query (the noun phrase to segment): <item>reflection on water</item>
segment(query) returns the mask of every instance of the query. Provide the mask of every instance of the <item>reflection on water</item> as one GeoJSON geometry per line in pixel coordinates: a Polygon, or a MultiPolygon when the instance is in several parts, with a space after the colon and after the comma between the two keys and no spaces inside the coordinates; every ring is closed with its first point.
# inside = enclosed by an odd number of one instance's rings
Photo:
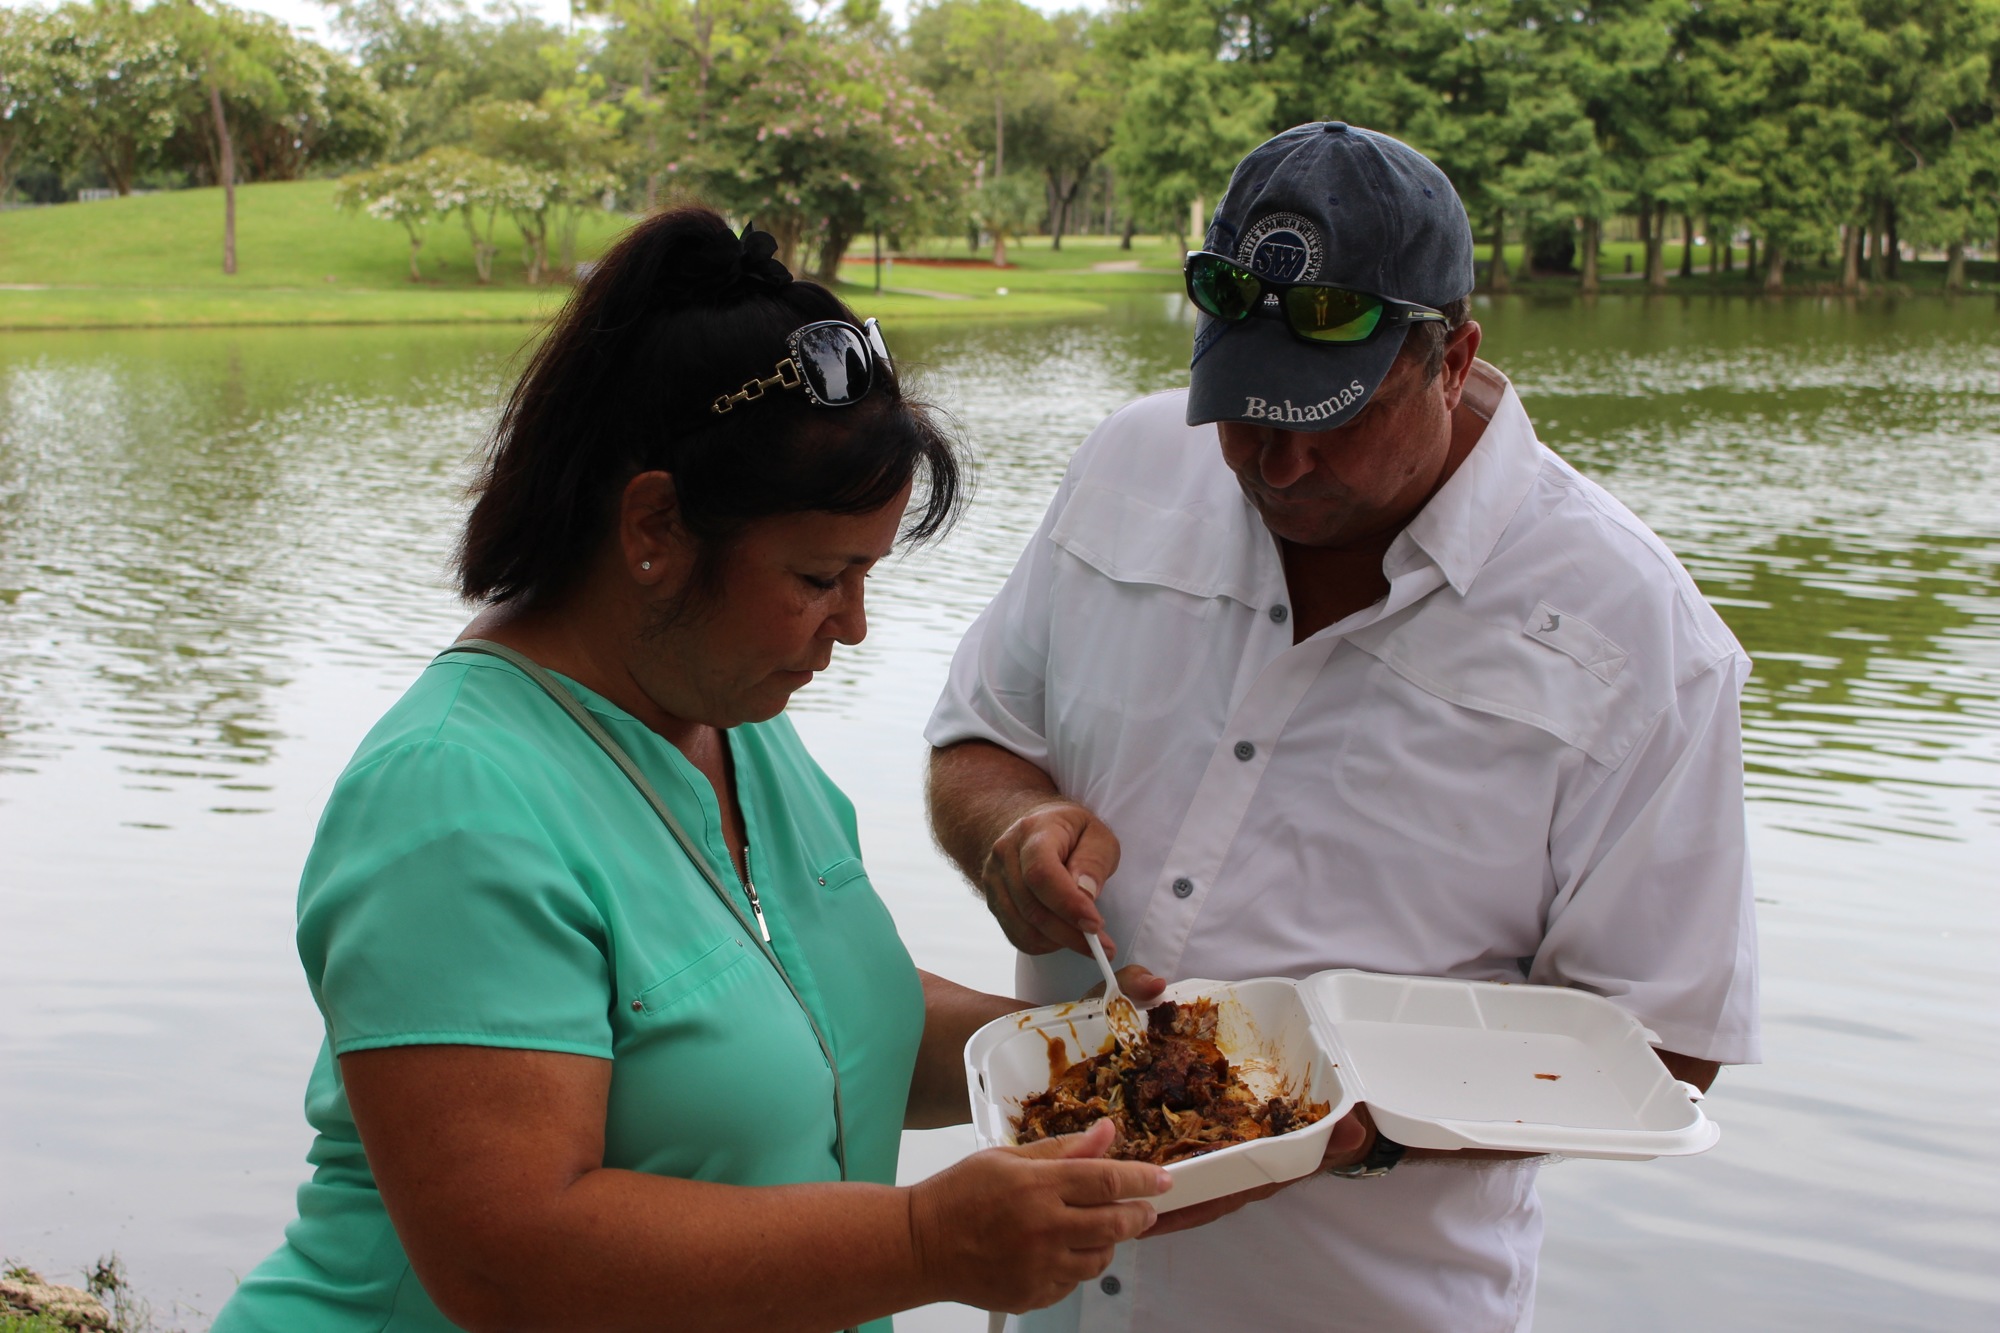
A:
{"type": "MultiPolygon", "coordinates": [[[[68,1270],[117,1245],[150,1290],[206,1312],[277,1237],[305,1149],[297,1103],[317,1031],[289,944],[291,889],[324,792],[362,731],[463,618],[444,580],[464,473],[518,350],[518,330],[283,331],[0,337],[0,897],[10,963],[0,974],[0,1253],[68,1270]]],[[[1712,1105],[1726,1138],[1703,1160],[1648,1165],[1573,1163],[1546,1173],[1551,1222],[1540,1327],[1561,1330],[1680,1328],[1691,1288],[1709,1293],[1708,1328],[1949,1329],[1992,1326],[2000,1297],[1988,1260],[2000,1240],[1992,1051],[2000,1032],[1993,869],[2000,840],[2000,343],[1991,305],[1605,301],[1593,305],[1483,304],[1487,356],[1515,376],[1547,440],[1661,531],[1758,660],[1744,710],[1765,948],[1770,1064],[1726,1074],[1712,1105]]],[[[922,833],[917,732],[957,636],[1004,575],[1085,430],[1130,397],[1182,383],[1190,326],[1177,296],[1131,302],[1100,321],[891,330],[900,363],[921,367],[920,391],[954,413],[984,460],[975,509],[942,546],[883,568],[871,584],[873,632],[794,705],[802,731],[859,805],[872,869],[921,963],[995,990],[1009,985],[1008,955],[922,833]]],[[[928,1170],[964,1148],[962,1135],[911,1136],[910,1170],[928,1170]]],[[[906,1329],[978,1328],[964,1312],[931,1310],[901,1322],[906,1329]]]]}

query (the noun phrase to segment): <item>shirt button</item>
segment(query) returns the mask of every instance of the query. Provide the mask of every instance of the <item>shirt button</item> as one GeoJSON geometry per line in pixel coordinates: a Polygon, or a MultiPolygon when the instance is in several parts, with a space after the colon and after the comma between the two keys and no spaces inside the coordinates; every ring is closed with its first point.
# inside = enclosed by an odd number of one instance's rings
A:
{"type": "Polygon", "coordinates": [[[1233,749],[1234,755],[1238,760],[1247,762],[1255,756],[1256,748],[1253,743],[1246,740],[1236,743],[1233,749]]]}
{"type": "Polygon", "coordinates": [[[1100,1280],[1099,1287],[1106,1296],[1117,1296],[1123,1287],[1117,1276],[1108,1274],[1100,1280]]]}
{"type": "Polygon", "coordinates": [[[1288,608],[1282,604],[1270,606],[1268,614],[1271,620],[1276,623],[1284,623],[1288,616],[1288,608]]]}
{"type": "Polygon", "coordinates": [[[1174,880],[1172,884],[1172,890],[1177,897],[1184,899],[1190,896],[1194,890],[1194,885],[1190,878],[1181,877],[1174,880]]]}
{"type": "Polygon", "coordinates": [[[643,1002],[638,999],[634,999],[631,1003],[631,1007],[633,1011],[643,1011],[643,1002]]]}

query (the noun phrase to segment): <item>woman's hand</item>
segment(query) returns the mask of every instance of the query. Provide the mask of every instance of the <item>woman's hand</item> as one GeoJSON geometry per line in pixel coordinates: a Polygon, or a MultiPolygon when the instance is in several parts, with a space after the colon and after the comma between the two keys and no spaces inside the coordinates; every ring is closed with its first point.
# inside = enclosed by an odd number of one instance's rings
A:
{"type": "Polygon", "coordinates": [[[977,1153],[912,1188],[910,1225],[919,1261],[927,1279],[959,1301],[982,1308],[1017,1313],[1054,1304],[1079,1283],[1100,1275],[1110,1265],[1115,1245],[1145,1233],[1155,1223],[1156,1209],[1145,1198],[1167,1192],[1172,1181],[1164,1169],[1147,1164],[1105,1160],[1114,1137],[1109,1122],[1101,1121],[1083,1133],[977,1153]]]}

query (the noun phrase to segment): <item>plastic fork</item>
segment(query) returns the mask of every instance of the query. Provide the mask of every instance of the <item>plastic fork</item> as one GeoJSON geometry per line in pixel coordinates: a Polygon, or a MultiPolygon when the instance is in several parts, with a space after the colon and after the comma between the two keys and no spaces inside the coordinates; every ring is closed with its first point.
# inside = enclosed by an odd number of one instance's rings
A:
{"type": "Polygon", "coordinates": [[[1134,1047],[1144,1035],[1145,1026],[1134,1003],[1122,992],[1099,935],[1091,934],[1087,938],[1093,956],[1105,979],[1104,1011],[1111,1033],[1121,1046],[1134,1047]]]}

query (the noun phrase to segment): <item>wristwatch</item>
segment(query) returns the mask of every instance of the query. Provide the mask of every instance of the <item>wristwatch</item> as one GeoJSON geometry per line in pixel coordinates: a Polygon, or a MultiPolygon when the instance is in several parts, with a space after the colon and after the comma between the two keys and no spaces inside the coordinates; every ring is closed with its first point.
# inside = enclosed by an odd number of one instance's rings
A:
{"type": "Polygon", "coordinates": [[[1406,1149],[1404,1145],[1393,1140],[1377,1131],[1374,1141],[1361,1159],[1348,1165],[1328,1168],[1328,1174],[1345,1179],[1375,1178],[1387,1174],[1404,1156],[1406,1149]]]}

